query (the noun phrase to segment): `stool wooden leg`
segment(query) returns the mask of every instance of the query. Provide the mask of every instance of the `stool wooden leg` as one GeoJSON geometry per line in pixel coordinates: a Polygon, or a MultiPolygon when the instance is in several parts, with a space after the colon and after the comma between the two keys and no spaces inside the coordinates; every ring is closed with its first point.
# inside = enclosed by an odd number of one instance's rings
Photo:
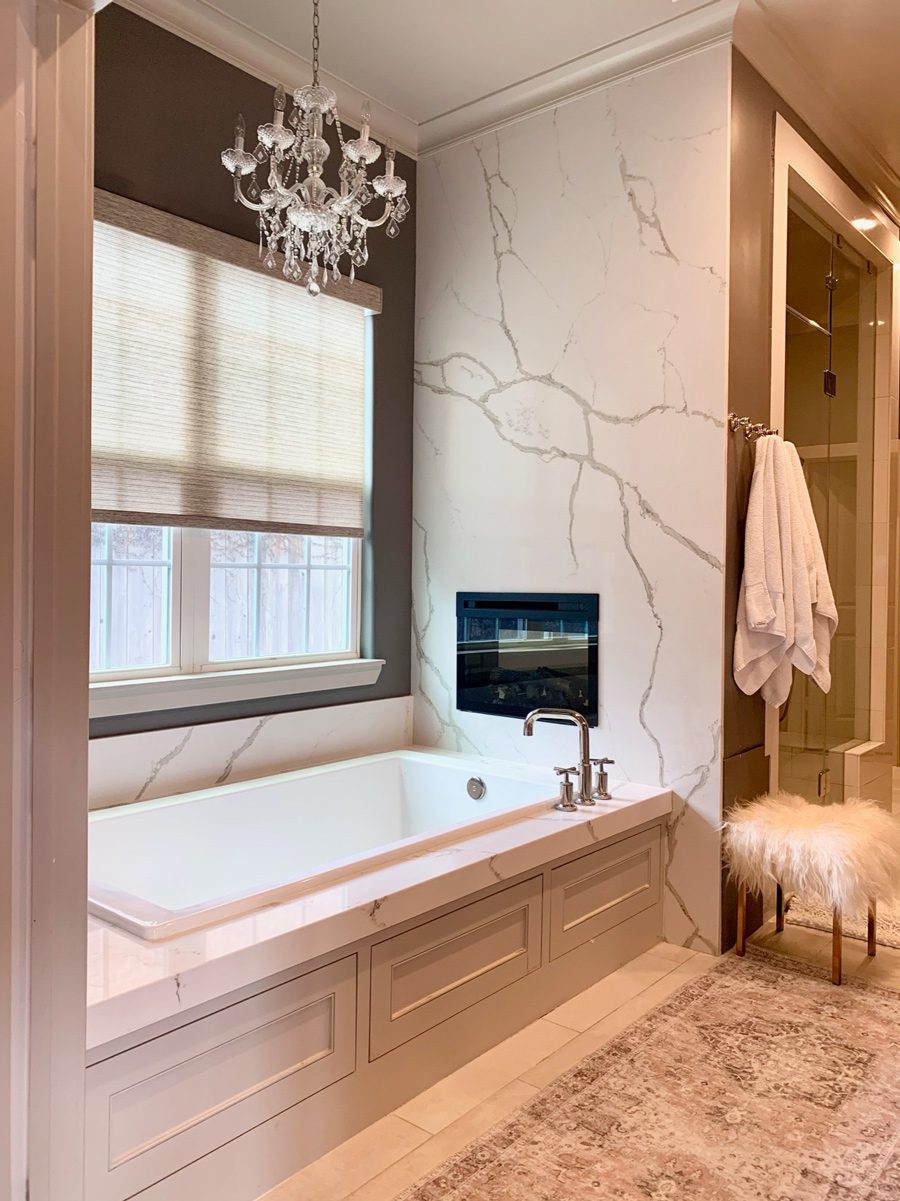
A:
{"type": "Polygon", "coordinates": [[[868,908],[867,927],[867,953],[869,957],[874,957],[876,953],[876,901],[873,897],[869,902],[868,908]]]}
{"type": "Polygon", "coordinates": [[[743,957],[746,952],[746,911],[747,889],[746,884],[740,883],[738,889],[737,928],[736,955],[743,957]]]}
{"type": "Polygon", "coordinates": [[[781,885],[777,883],[776,888],[776,906],[775,931],[779,933],[784,931],[785,923],[784,894],[781,885]]]}
{"type": "Polygon", "coordinates": [[[842,984],[842,915],[836,908],[833,913],[832,963],[832,983],[838,985],[842,984]]]}

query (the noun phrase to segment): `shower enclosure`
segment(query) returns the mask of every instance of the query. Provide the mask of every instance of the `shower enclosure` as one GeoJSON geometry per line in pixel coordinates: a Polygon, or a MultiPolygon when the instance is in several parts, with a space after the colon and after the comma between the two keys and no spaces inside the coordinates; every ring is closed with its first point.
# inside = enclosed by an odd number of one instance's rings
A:
{"type": "Polygon", "coordinates": [[[832,688],[826,695],[807,676],[795,671],[791,695],[779,715],[779,777],[781,787],[811,799],[843,799],[845,754],[870,740],[873,483],[876,339],[878,328],[875,266],[794,196],[788,200],[783,436],[797,445],[818,525],[840,620],[831,651],[832,688]]]}

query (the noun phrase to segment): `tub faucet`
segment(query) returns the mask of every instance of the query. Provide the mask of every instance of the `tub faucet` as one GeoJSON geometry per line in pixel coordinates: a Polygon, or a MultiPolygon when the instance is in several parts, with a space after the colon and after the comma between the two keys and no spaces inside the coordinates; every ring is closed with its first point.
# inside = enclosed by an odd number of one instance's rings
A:
{"type": "Polygon", "coordinates": [[[595,805],[592,795],[593,787],[588,724],[584,716],[576,710],[552,708],[537,708],[529,713],[525,719],[523,732],[525,736],[532,737],[535,720],[553,720],[572,723],[579,728],[580,758],[578,766],[579,788],[576,798],[577,802],[584,805],[595,805]]]}

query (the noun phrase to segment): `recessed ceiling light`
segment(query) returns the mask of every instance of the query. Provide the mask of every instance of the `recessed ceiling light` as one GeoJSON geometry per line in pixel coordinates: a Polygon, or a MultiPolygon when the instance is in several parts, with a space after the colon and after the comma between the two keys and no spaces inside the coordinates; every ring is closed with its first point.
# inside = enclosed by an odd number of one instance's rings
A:
{"type": "Polygon", "coordinates": [[[851,223],[853,227],[860,231],[868,231],[874,229],[879,224],[874,218],[859,218],[852,221],[851,223]]]}

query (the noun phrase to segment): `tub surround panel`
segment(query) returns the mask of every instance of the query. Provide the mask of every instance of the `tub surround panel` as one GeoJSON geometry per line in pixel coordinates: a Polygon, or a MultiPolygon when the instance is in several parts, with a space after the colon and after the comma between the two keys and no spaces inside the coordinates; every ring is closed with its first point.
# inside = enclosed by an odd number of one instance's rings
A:
{"type": "Polygon", "coordinates": [[[609,839],[619,838],[644,824],[664,819],[673,810],[670,791],[625,784],[612,787],[614,800],[572,813],[555,811],[548,802],[547,812],[340,882],[246,916],[161,943],[146,943],[95,918],[89,927],[87,1050],[96,1048],[312,960],[452,902],[609,839]]]}
{"type": "Polygon", "coordinates": [[[420,205],[418,261],[413,611],[416,742],[541,764],[572,762],[576,737],[571,729],[541,725],[525,740],[518,721],[455,711],[455,593],[469,590],[599,592],[600,727],[592,733],[592,753],[614,755],[618,776],[655,781],[677,794],[666,855],[665,937],[671,942],[717,951],[721,785],[719,734],[722,691],[729,48],[720,45],[425,159],[419,166],[420,205]]]}
{"type": "Polygon", "coordinates": [[[89,807],[95,809],[158,798],[289,770],[406,747],[412,740],[412,699],[408,696],[348,705],[306,710],[91,740],[89,762],[89,807]]]}

